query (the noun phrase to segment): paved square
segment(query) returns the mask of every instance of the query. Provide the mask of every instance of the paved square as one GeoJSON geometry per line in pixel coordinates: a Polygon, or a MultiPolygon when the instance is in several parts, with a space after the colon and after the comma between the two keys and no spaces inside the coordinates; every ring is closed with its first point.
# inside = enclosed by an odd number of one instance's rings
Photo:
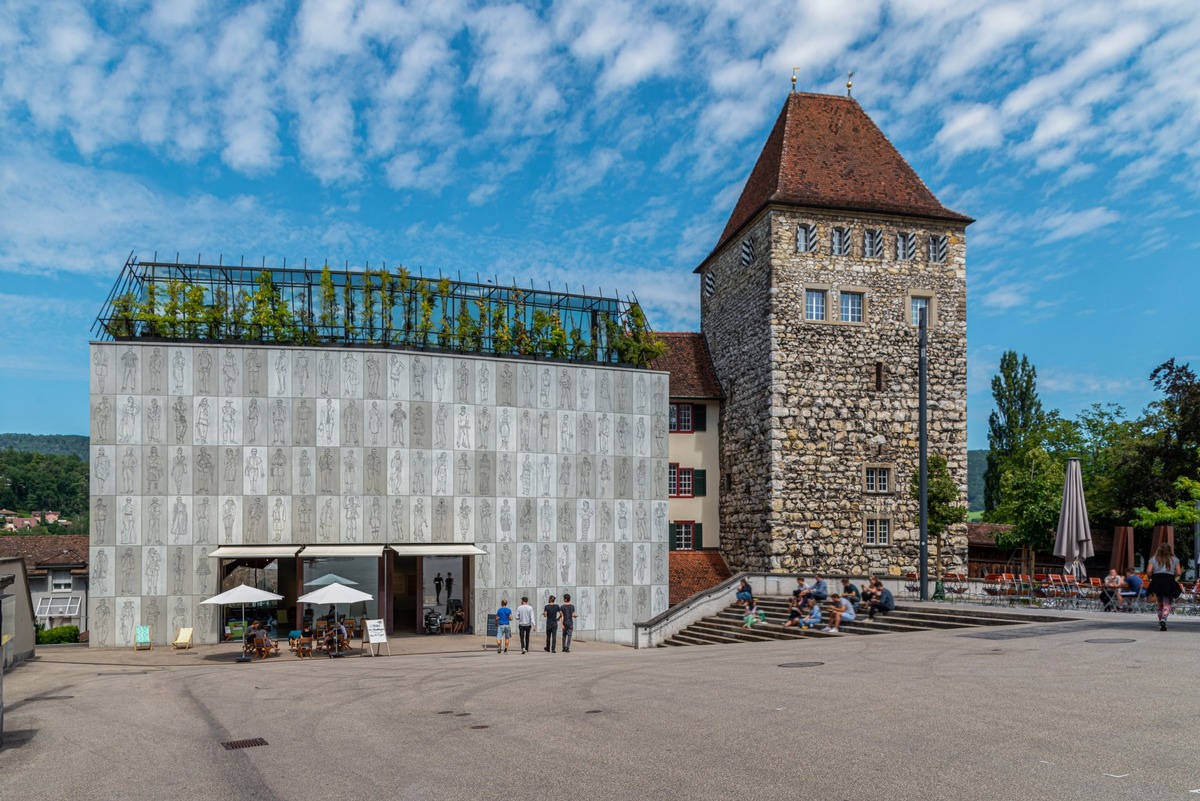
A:
{"type": "Polygon", "coordinates": [[[391,658],[299,661],[289,656],[250,665],[232,664],[233,646],[211,646],[189,653],[41,649],[38,659],[4,678],[9,745],[0,752],[0,799],[301,799],[331,797],[426,799],[825,799],[1188,799],[1200,787],[1199,742],[1191,689],[1197,682],[1200,620],[1174,620],[1169,633],[1158,632],[1151,617],[1079,614],[1080,622],[775,643],[640,650],[582,642],[569,654],[483,652],[476,637],[395,640],[391,658]],[[220,743],[260,737],[269,745],[228,751],[220,743]]]}

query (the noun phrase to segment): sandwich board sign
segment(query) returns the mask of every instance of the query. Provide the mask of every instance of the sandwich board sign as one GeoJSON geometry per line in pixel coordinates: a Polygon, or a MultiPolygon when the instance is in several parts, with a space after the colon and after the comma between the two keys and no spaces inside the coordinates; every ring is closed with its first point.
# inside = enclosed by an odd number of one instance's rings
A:
{"type": "Polygon", "coordinates": [[[389,657],[390,655],[390,644],[388,643],[385,625],[382,619],[375,620],[367,620],[365,629],[366,643],[372,646],[369,650],[372,656],[378,656],[378,651],[375,646],[383,645],[387,647],[389,657]]]}

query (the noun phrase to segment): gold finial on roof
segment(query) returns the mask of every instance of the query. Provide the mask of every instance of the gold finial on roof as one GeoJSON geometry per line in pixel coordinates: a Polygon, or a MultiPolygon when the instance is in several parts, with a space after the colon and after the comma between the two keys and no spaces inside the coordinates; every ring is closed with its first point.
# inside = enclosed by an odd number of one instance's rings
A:
{"type": "Polygon", "coordinates": [[[846,85],[848,98],[852,97],[852,79],[855,72],[849,70],[846,85]]]}
{"type": "Polygon", "coordinates": [[[791,79],[792,92],[794,93],[796,90],[797,78],[797,74],[800,68],[794,66],[791,79]]]}

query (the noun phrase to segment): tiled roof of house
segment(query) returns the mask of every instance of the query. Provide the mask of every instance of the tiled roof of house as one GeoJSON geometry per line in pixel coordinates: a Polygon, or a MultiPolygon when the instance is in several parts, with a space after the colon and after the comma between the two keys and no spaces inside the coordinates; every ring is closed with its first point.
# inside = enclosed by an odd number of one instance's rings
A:
{"type": "Polygon", "coordinates": [[[716,551],[672,551],[669,555],[669,603],[673,606],[702,591],[721,583],[732,575],[722,555],[716,551]]]}
{"type": "Polygon", "coordinates": [[[47,565],[82,565],[82,568],[73,569],[72,572],[86,573],[86,566],[89,561],[89,537],[85,535],[12,535],[0,537],[0,557],[21,557],[24,561],[29,575],[45,575],[47,565]]]}
{"type": "Polygon", "coordinates": [[[853,98],[839,96],[794,92],[789,95],[713,252],[717,251],[768,203],[914,216],[966,223],[973,219],[944,207],[883,133],[853,98]]]}
{"type": "Polygon", "coordinates": [[[664,332],[656,334],[667,346],[667,351],[650,365],[652,369],[667,371],[670,375],[670,395],[674,398],[701,399],[720,399],[724,397],[712,363],[707,343],[702,333],[695,332],[664,332]]]}
{"type": "MultiPolygon", "coordinates": [[[[967,527],[968,546],[981,547],[995,547],[995,538],[997,533],[1010,530],[1012,526],[1008,524],[1000,524],[977,522],[968,522],[967,527]]],[[[1111,529],[1105,530],[1093,526],[1090,530],[1094,550],[1097,554],[1111,551],[1113,543],[1113,533],[1111,529]]]]}

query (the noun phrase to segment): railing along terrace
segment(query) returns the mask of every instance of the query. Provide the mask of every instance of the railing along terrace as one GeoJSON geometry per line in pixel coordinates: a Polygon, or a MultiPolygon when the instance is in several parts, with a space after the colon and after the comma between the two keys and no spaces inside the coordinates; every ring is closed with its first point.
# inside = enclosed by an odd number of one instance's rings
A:
{"type": "Polygon", "coordinates": [[[403,267],[393,270],[364,268],[360,270],[284,266],[278,270],[244,265],[141,261],[130,255],[92,328],[100,340],[140,339],[233,342],[262,342],[304,345],[343,344],[441,350],[645,366],[663,350],[647,323],[637,300],[502,285],[413,275],[403,267]]]}

